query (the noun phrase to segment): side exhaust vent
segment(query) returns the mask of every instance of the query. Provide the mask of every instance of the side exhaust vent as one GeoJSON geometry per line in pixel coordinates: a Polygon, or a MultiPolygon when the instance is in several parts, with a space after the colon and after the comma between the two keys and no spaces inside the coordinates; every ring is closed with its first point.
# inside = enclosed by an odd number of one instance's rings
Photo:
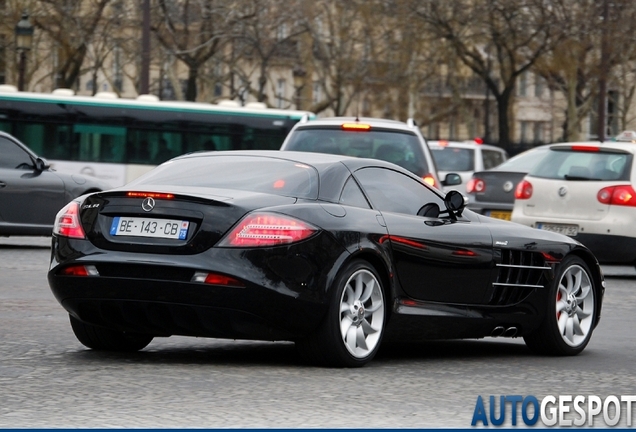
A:
{"type": "Polygon", "coordinates": [[[498,251],[500,255],[500,262],[496,264],[498,272],[493,287],[492,295],[488,303],[490,305],[502,306],[515,304],[521,301],[536,289],[544,288],[543,276],[546,271],[552,271],[551,267],[545,263],[545,259],[540,253],[524,251],[500,249],[498,251]]]}

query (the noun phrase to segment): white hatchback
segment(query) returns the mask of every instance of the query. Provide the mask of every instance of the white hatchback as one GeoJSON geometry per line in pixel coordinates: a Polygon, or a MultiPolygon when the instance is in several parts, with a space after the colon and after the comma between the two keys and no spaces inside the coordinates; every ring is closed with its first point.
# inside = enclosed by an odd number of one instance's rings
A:
{"type": "Polygon", "coordinates": [[[434,159],[437,166],[439,176],[443,179],[449,173],[458,173],[463,181],[460,185],[444,188],[445,189],[456,189],[466,196],[467,194],[467,184],[475,171],[481,171],[490,169],[495,167],[507,160],[508,156],[505,150],[496,146],[484,144],[480,140],[459,142],[442,140],[434,141],[429,140],[428,144],[434,159]]]}
{"type": "Polygon", "coordinates": [[[625,142],[588,142],[584,143],[567,143],[551,145],[548,153],[526,176],[516,187],[515,200],[511,221],[544,230],[558,232],[572,237],[587,246],[602,264],[636,264],[636,193],[633,183],[636,178],[636,167],[633,162],[636,145],[625,142]]]}

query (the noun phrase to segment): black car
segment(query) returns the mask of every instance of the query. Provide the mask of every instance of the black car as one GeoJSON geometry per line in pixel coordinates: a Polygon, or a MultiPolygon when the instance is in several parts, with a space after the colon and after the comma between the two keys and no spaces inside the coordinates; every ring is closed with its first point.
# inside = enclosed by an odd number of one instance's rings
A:
{"type": "Polygon", "coordinates": [[[39,157],[24,144],[8,133],[0,132],[0,236],[26,235],[31,236],[51,236],[54,218],[57,212],[71,200],[86,193],[100,191],[108,188],[108,185],[96,179],[76,174],[61,173],[53,170],[45,159],[39,157]]]}
{"type": "Polygon", "coordinates": [[[52,259],[47,279],[56,298],[69,313],[71,325],[79,341],[93,350],[140,350],[158,336],[183,335],[219,338],[294,341],[301,355],[316,363],[339,366],[361,366],[373,359],[383,339],[410,341],[439,338],[523,337],[530,348],[538,352],[559,355],[575,355],[585,348],[599,320],[605,284],[596,259],[583,245],[567,237],[485,217],[465,209],[465,198],[454,190],[445,195],[405,169],[381,160],[304,152],[238,151],[199,153],[177,157],[121,188],[85,196],[71,202],[57,216],[52,243],[52,259]]]}

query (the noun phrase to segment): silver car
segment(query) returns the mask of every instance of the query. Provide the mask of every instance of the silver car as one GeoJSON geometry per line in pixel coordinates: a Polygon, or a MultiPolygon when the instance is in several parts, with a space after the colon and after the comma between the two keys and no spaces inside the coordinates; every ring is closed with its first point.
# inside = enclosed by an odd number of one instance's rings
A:
{"type": "Polygon", "coordinates": [[[457,185],[462,182],[458,174],[452,173],[443,179],[439,178],[434,160],[426,141],[415,123],[411,120],[404,122],[374,118],[334,117],[302,121],[295,125],[288,135],[280,149],[284,151],[300,151],[336,154],[384,160],[400,166],[419,176],[427,183],[439,189],[443,186],[457,185]]]}
{"type": "Polygon", "coordinates": [[[96,179],[76,174],[69,174],[53,171],[45,159],[39,157],[25,145],[8,133],[0,132],[0,236],[26,235],[31,236],[51,236],[57,212],[71,200],[84,194],[109,189],[108,185],[96,179]]]}
{"type": "Polygon", "coordinates": [[[503,149],[496,146],[484,144],[477,140],[471,141],[458,142],[442,140],[434,141],[429,140],[428,143],[436,163],[439,175],[443,178],[450,172],[458,173],[462,179],[462,184],[452,187],[466,196],[467,192],[466,185],[470,180],[474,172],[486,170],[496,167],[508,159],[507,152],[503,149]]]}

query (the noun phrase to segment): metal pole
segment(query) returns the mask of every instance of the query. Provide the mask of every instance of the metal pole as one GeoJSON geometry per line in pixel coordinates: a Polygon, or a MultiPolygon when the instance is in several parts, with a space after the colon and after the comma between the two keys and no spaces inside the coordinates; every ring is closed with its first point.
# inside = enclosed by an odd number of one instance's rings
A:
{"type": "Polygon", "coordinates": [[[25,86],[25,82],[26,62],[26,51],[23,49],[20,50],[19,63],[19,70],[18,85],[18,89],[19,91],[23,91],[25,86]]]}
{"type": "Polygon", "coordinates": [[[603,21],[601,31],[601,68],[599,82],[599,94],[598,117],[598,137],[599,141],[604,142],[606,137],[606,115],[607,93],[607,80],[608,58],[607,39],[608,21],[609,15],[608,0],[604,0],[603,5],[603,21]]]}
{"type": "Polygon", "coordinates": [[[142,41],[142,57],[140,83],[140,94],[149,94],[149,79],[150,57],[150,0],[144,0],[143,5],[142,41]]]}
{"type": "MultiPolygon", "coordinates": [[[[484,143],[490,143],[490,89],[488,83],[489,82],[485,82],[485,95],[484,118],[484,143]]],[[[487,57],[487,69],[488,77],[490,77],[491,61],[490,54],[488,50],[487,57]]]]}

